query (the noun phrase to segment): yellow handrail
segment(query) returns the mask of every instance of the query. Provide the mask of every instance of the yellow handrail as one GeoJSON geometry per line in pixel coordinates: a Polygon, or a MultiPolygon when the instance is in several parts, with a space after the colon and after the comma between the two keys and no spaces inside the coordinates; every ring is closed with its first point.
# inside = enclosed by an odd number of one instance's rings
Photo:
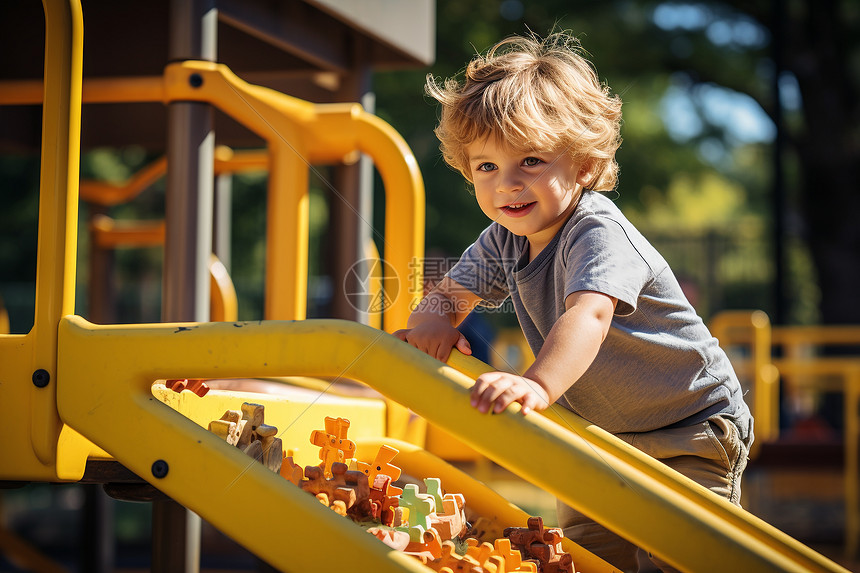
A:
{"type": "Polygon", "coordinates": [[[100,214],[93,217],[90,222],[90,229],[94,244],[102,248],[135,247],[163,246],[165,238],[165,224],[163,220],[148,221],[134,220],[122,220],[118,221],[108,216],[100,214]]]}
{"type": "Polygon", "coordinates": [[[74,0],[43,0],[46,23],[45,78],[42,123],[41,162],[35,309],[34,325],[23,346],[27,348],[14,360],[16,367],[29,367],[22,382],[31,377],[38,379],[38,383],[30,384],[28,421],[33,452],[41,464],[53,464],[62,427],[57,415],[56,396],[57,325],[61,317],[74,312],[78,188],[80,153],[80,125],[83,37],[83,23],[80,3],[74,0]]]}
{"type": "Polygon", "coordinates": [[[417,162],[403,139],[392,127],[355,104],[312,104],[269,89],[244,82],[223,65],[207,62],[188,61],[168,65],[165,71],[165,98],[169,100],[206,101],[224,111],[267,141],[270,153],[266,291],[265,318],[299,320],[306,317],[308,229],[308,167],[315,163],[339,161],[359,150],[372,158],[383,179],[386,197],[385,246],[384,258],[396,271],[401,284],[400,293],[384,313],[383,326],[388,332],[402,327],[421,296],[421,273],[413,263],[423,255],[424,189],[417,162]],[[286,291],[290,296],[273,296],[286,291]]]}
{"type": "MultiPolygon", "coordinates": [[[[360,151],[372,158],[383,180],[386,202],[384,260],[395,269],[400,285],[399,292],[388,294],[394,302],[384,311],[383,327],[390,332],[404,326],[412,309],[422,296],[421,265],[414,264],[423,256],[424,224],[424,188],[417,162],[402,137],[389,125],[377,117],[364,111],[359,104],[313,104],[241,80],[224,65],[207,62],[188,61],[167,65],[164,77],[101,79],[87,79],[82,96],[87,103],[204,101],[216,106],[264,139],[269,145],[269,187],[266,290],[264,316],[269,319],[305,319],[307,294],[308,168],[310,164],[340,161],[360,151]]],[[[38,81],[8,81],[0,84],[0,104],[38,103],[38,81]]],[[[107,196],[119,196],[122,192],[101,190],[107,196]]]]}
{"type": "MultiPolygon", "coordinates": [[[[83,83],[82,94],[82,102],[87,103],[123,103],[164,102],[164,89],[163,78],[159,76],[144,77],[89,78],[83,83]]],[[[44,83],[40,80],[7,80],[0,83],[0,105],[29,105],[42,103],[44,96],[44,83]]]]}
{"type": "MultiPolygon", "coordinates": [[[[341,526],[336,527],[344,552],[324,551],[321,540],[302,537],[309,551],[285,556],[280,545],[296,531],[334,526],[310,497],[302,502],[279,477],[254,464],[181,415],[150,399],[152,381],[177,377],[210,378],[217,377],[342,376],[361,381],[451,433],[520,476],[551,493],[681,569],[703,571],[712,569],[718,556],[720,569],[750,571],[843,571],[836,565],[747,514],[744,527],[712,510],[703,511],[703,505],[671,484],[657,479],[631,462],[631,453],[597,444],[590,432],[575,433],[539,415],[520,416],[514,409],[487,417],[469,406],[468,393],[473,380],[386,334],[366,326],[338,320],[237,323],[203,323],[114,326],[95,326],[78,317],[67,317],[60,325],[60,371],[63,381],[58,393],[60,412],[66,422],[131,469],[274,565],[301,570],[327,567],[337,571],[356,550],[374,560],[362,564],[382,571],[392,562],[341,526]],[[151,466],[160,459],[171,469],[165,478],[154,477],[151,466]],[[280,525],[265,533],[250,525],[261,521],[280,525]],[[292,511],[302,511],[302,523],[297,525],[284,517],[292,511]],[[131,449],[127,445],[140,434],[148,436],[131,449]],[[260,507],[255,516],[240,508],[260,507]],[[749,534],[761,530],[763,537],[749,534]]],[[[83,460],[60,467],[66,479],[77,479],[83,471],[83,460]]],[[[731,504],[687,480],[688,488],[699,488],[715,507],[731,504]]]]}
{"type": "Polygon", "coordinates": [[[826,345],[847,345],[860,346],[860,325],[818,325],[816,326],[778,326],[773,328],[773,345],[790,346],[815,345],[821,346],[826,345]]]}
{"type": "MultiPolygon", "coordinates": [[[[583,438],[596,449],[611,457],[622,459],[633,468],[642,472],[697,506],[699,512],[709,512],[732,526],[740,529],[746,535],[757,540],[786,555],[796,554],[802,559],[818,561],[822,558],[814,551],[763,521],[695,483],[618,438],[558,405],[554,405],[541,413],[547,418],[583,438]]],[[[449,360],[450,365],[471,378],[475,378],[485,372],[490,371],[491,367],[473,358],[454,351],[449,360]]]]}
{"type": "Polygon", "coordinates": [[[795,376],[824,376],[834,378],[839,381],[832,384],[813,379],[809,380],[796,380],[791,383],[797,387],[811,387],[818,391],[834,391],[843,393],[843,411],[844,427],[843,431],[845,511],[845,554],[852,557],[856,556],[860,550],[860,460],[857,455],[860,451],[860,415],[858,411],[860,404],[860,356],[852,357],[816,357],[775,359],[775,364],[785,379],[790,379],[795,376]]]}
{"type": "MultiPolygon", "coordinates": [[[[160,157],[139,170],[124,182],[115,183],[93,180],[81,180],[80,185],[80,198],[90,203],[105,206],[112,206],[126,203],[132,200],[166,174],[167,168],[167,161],[165,157],[160,157]]],[[[235,151],[224,146],[220,146],[215,150],[214,171],[215,175],[248,171],[265,170],[268,166],[268,154],[264,151],[253,150],[235,151]]],[[[88,103],[85,96],[84,103],[88,103]]]]}
{"type": "Polygon", "coordinates": [[[80,199],[97,205],[110,206],[122,204],[129,202],[166,174],[167,166],[167,161],[165,157],[161,157],[152,162],[141,169],[125,182],[118,184],[92,180],[84,180],[80,182],[80,199]]]}

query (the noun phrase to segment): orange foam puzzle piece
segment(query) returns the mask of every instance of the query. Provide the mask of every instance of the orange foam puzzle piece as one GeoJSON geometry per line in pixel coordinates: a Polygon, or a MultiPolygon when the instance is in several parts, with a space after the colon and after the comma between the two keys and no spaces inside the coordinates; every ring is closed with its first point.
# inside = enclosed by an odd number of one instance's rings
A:
{"type": "Polygon", "coordinates": [[[291,455],[287,456],[285,451],[284,454],[284,461],[283,461],[279,472],[281,476],[298,486],[301,482],[303,478],[304,472],[300,465],[295,464],[291,455]]]}
{"type": "Polygon", "coordinates": [[[527,522],[528,528],[506,528],[504,532],[505,537],[509,538],[513,546],[522,552],[525,558],[538,560],[540,564],[539,570],[546,573],[573,573],[574,568],[571,555],[562,550],[561,543],[564,534],[560,528],[545,528],[541,517],[529,517],[527,522]]]}
{"type": "Polygon", "coordinates": [[[512,548],[510,539],[507,538],[495,539],[494,546],[494,553],[505,560],[505,570],[509,573],[537,573],[537,566],[534,562],[528,561],[524,561],[520,552],[512,548]]]}
{"type": "Polygon", "coordinates": [[[411,541],[404,550],[404,552],[420,557],[424,557],[427,561],[440,558],[442,554],[442,546],[437,532],[431,528],[423,532],[420,541],[411,541]]]}
{"type": "MultiPolygon", "coordinates": [[[[371,463],[357,461],[356,466],[358,470],[364,472],[368,477],[368,482],[373,483],[377,475],[381,474],[389,476],[392,482],[396,481],[401,475],[401,469],[390,463],[399,452],[397,449],[387,445],[382,445],[371,463]]],[[[390,495],[398,495],[402,494],[402,490],[392,485],[390,495]]]]}
{"type": "Polygon", "coordinates": [[[331,476],[331,468],[334,463],[342,463],[354,456],[356,444],[346,438],[350,422],[345,418],[339,418],[325,417],[325,430],[315,430],[311,433],[310,440],[312,444],[321,448],[319,456],[322,461],[321,465],[327,478],[331,476]]]}
{"type": "Polygon", "coordinates": [[[180,393],[184,390],[188,390],[200,397],[202,397],[206,395],[210,389],[203,379],[170,379],[165,381],[165,386],[175,392],[180,393]]]}
{"type": "Polygon", "coordinates": [[[450,540],[442,542],[441,550],[441,557],[425,564],[432,569],[441,573],[449,572],[452,573],[475,573],[482,572],[481,566],[475,559],[470,556],[466,555],[462,557],[456,553],[454,543],[450,540]]]}

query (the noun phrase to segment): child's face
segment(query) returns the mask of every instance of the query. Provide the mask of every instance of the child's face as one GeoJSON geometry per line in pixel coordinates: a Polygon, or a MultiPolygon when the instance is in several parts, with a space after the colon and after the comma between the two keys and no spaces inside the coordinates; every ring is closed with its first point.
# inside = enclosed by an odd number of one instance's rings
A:
{"type": "Polygon", "coordinates": [[[530,151],[517,151],[500,144],[493,136],[472,143],[466,147],[469,159],[469,166],[478,202],[482,210],[491,220],[496,221],[514,234],[527,237],[533,254],[538,252],[546,246],[565,222],[574,209],[582,187],[588,176],[581,163],[576,163],[567,153],[546,153],[530,151]]]}

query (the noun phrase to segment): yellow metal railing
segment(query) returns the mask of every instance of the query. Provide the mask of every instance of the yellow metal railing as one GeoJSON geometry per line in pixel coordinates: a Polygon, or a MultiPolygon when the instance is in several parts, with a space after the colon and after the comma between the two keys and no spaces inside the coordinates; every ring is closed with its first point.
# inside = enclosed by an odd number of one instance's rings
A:
{"type": "MultiPolygon", "coordinates": [[[[102,248],[139,247],[163,246],[165,239],[165,226],[163,221],[117,221],[104,215],[97,215],[89,222],[93,243],[102,248]]],[[[216,255],[211,254],[208,267],[210,276],[210,313],[212,321],[238,321],[238,300],[234,285],[224,265],[216,255]]]]}
{"type": "MultiPolygon", "coordinates": [[[[586,440],[596,451],[605,453],[608,459],[616,458],[622,459],[634,469],[642,472],[696,505],[699,512],[709,512],[726,523],[743,530],[743,534],[767,544],[775,550],[787,554],[797,553],[813,561],[820,559],[817,553],[766,523],[695,483],[678,473],[667,469],[664,465],[602,429],[561,407],[554,405],[543,412],[544,416],[586,440]]],[[[473,378],[489,370],[489,366],[455,351],[448,362],[459,371],[473,378]]]]}
{"type": "Polygon", "coordinates": [[[307,298],[308,168],[310,164],[341,160],[357,151],[364,152],[372,158],[383,180],[386,197],[385,248],[384,259],[397,271],[402,291],[384,312],[383,325],[386,330],[392,331],[405,325],[411,310],[421,297],[421,274],[413,265],[423,254],[423,184],[414,157],[401,137],[388,124],[366,112],[357,104],[337,104],[315,105],[242,81],[223,65],[204,62],[183,62],[169,65],[165,71],[165,95],[169,100],[205,101],[215,105],[266,140],[269,146],[270,166],[269,220],[267,246],[266,306],[265,317],[269,319],[304,319],[307,298]],[[277,291],[288,292],[289,296],[270,296],[277,291]],[[196,88],[200,81],[207,87],[204,91],[196,88]]]}
{"type": "Polygon", "coordinates": [[[119,205],[129,202],[164,176],[167,169],[167,162],[166,157],[161,157],[141,169],[125,182],[119,184],[93,180],[84,180],[80,182],[80,199],[93,204],[107,206],[119,205]]]}
{"type": "Polygon", "coordinates": [[[750,457],[755,457],[762,443],[777,439],[779,432],[779,376],[771,357],[771,325],[768,315],[761,311],[728,311],[717,314],[710,322],[710,330],[730,356],[733,365],[741,381],[748,381],[750,393],[744,397],[750,405],[755,422],[755,440],[750,457]],[[748,355],[739,355],[730,348],[741,340],[748,351],[748,355]]]}
{"type": "MultiPolygon", "coordinates": [[[[216,106],[264,139],[268,145],[269,190],[268,204],[265,318],[298,320],[306,318],[308,251],[308,171],[311,164],[338,162],[362,152],[371,157],[383,180],[386,203],[383,258],[394,270],[399,286],[397,294],[389,293],[391,303],[383,312],[383,327],[390,332],[402,327],[423,293],[420,261],[424,248],[424,188],[417,162],[402,137],[387,123],[363,110],[359,104],[312,104],[269,89],[244,82],[223,65],[206,62],[187,61],[168,65],[163,77],[102,79],[88,79],[83,88],[83,102],[92,103],[203,101],[216,106]]],[[[29,80],[0,82],[0,105],[32,104],[42,101],[41,82],[29,80]]],[[[118,201],[138,190],[163,167],[157,161],[124,188],[100,191],[111,201],[118,201]]],[[[259,157],[237,158],[258,166],[259,157]]]]}
{"type": "MultiPolygon", "coordinates": [[[[81,180],[80,185],[80,198],[90,203],[105,206],[112,206],[127,203],[134,199],[166,174],[167,170],[167,161],[165,157],[160,157],[143,167],[124,182],[117,183],[92,180],[81,180]]],[[[236,173],[248,171],[262,171],[268,168],[268,154],[263,150],[253,150],[235,151],[225,146],[220,146],[215,149],[214,166],[214,174],[236,173]]],[[[83,103],[91,103],[84,96],[83,103]]]]}
{"type": "MultiPolygon", "coordinates": [[[[322,541],[299,536],[310,555],[284,555],[278,542],[302,531],[332,529],[352,563],[384,571],[393,558],[359,540],[361,536],[337,525],[306,495],[307,501],[264,467],[249,467],[247,459],[186,418],[149,399],[152,381],[181,376],[202,377],[342,376],[361,381],[436,424],[515,473],[601,521],[605,525],[684,570],[704,571],[713,569],[717,559],[721,569],[751,571],[837,571],[841,568],[697,485],[641,458],[607,434],[598,442],[599,431],[568,416],[563,427],[538,415],[522,416],[512,410],[493,416],[482,415],[468,405],[468,391],[474,380],[379,331],[350,322],[330,320],[225,324],[166,324],[123,326],[94,326],[78,317],[68,317],[60,324],[60,412],[64,420],[134,471],[276,566],[307,571],[314,566],[335,569],[345,566],[338,552],[325,551],[322,541]],[[161,459],[171,469],[165,478],[153,477],[151,465],[161,459]],[[250,525],[262,521],[284,525],[264,534],[250,525]],[[284,515],[303,515],[300,524],[285,523],[284,515]],[[260,513],[251,516],[240,508],[264,506],[260,513]],[[133,436],[148,436],[128,449],[133,436]]],[[[83,473],[83,459],[60,468],[66,479],[76,479],[83,473]]]]}
{"type": "Polygon", "coordinates": [[[98,214],[91,219],[89,227],[93,243],[99,247],[107,249],[113,249],[121,247],[144,247],[163,246],[165,239],[165,226],[164,221],[160,220],[145,221],[137,220],[132,221],[116,220],[106,215],[98,214]]]}
{"type": "Polygon", "coordinates": [[[733,361],[740,372],[752,373],[754,380],[753,408],[756,419],[756,439],[759,444],[778,438],[779,424],[778,416],[780,401],[778,381],[780,377],[788,392],[839,392],[843,393],[844,431],[845,553],[853,558],[860,549],[860,460],[858,456],[860,443],[860,355],[831,357],[821,355],[819,351],[824,346],[851,346],[860,348],[860,326],[771,326],[766,314],[761,311],[730,311],[716,315],[711,326],[713,332],[724,347],[742,346],[748,348],[750,356],[746,359],[733,355],[733,361]]]}
{"type": "Polygon", "coordinates": [[[13,460],[17,470],[39,479],[57,478],[54,465],[60,442],[77,442],[73,432],[63,425],[57,413],[56,394],[57,326],[61,317],[74,312],[74,295],[78,192],[83,25],[80,3],[57,0],[44,0],[46,29],[45,78],[40,94],[44,101],[42,114],[41,167],[38,230],[39,253],[36,264],[36,283],[35,314],[33,326],[26,335],[0,335],[0,363],[2,367],[0,390],[0,404],[13,405],[1,424],[16,438],[6,440],[3,456],[5,460],[13,460]]]}
{"type": "Polygon", "coordinates": [[[774,364],[790,391],[805,391],[817,392],[830,391],[841,392],[843,396],[843,414],[845,513],[845,553],[854,558],[860,551],[860,460],[857,455],[860,448],[860,355],[832,357],[820,355],[817,350],[826,346],[852,346],[860,349],[860,326],[797,326],[793,327],[773,327],[773,346],[782,348],[782,357],[773,359],[774,364]]]}
{"type": "Polygon", "coordinates": [[[215,322],[230,322],[238,320],[238,299],[234,285],[226,268],[216,255],[211,254],[209,263],[210,281],[210,321],[215,322]]]}

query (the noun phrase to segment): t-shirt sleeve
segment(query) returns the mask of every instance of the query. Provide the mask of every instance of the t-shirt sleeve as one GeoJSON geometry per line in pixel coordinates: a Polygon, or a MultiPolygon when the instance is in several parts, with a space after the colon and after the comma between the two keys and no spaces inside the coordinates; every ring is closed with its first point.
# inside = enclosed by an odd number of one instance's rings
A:
{"type": "Polygon", "coordinates": [[[572,293],[586,290],[600,292],[617,299],[616,315],[625,316],[633,313],[636,309],[639,296],[645,286],[653,277],[652,269],[630,240],[621,224],[609,218],[597,216],[590,216],[585,218],[576,225],[571,241],[567,244],[565,280],[565,298],[572,293]]]}
{"type": "Polygon", "coordinates": [[[458,261],[446,275],[483,300],[483,305],[494,307],[499,306],[507,299],[510,294],[505,271],[504,238],[501,232],[502,228],[495,223],[484,230],[475,242],[466,249],[458,261]]]}

